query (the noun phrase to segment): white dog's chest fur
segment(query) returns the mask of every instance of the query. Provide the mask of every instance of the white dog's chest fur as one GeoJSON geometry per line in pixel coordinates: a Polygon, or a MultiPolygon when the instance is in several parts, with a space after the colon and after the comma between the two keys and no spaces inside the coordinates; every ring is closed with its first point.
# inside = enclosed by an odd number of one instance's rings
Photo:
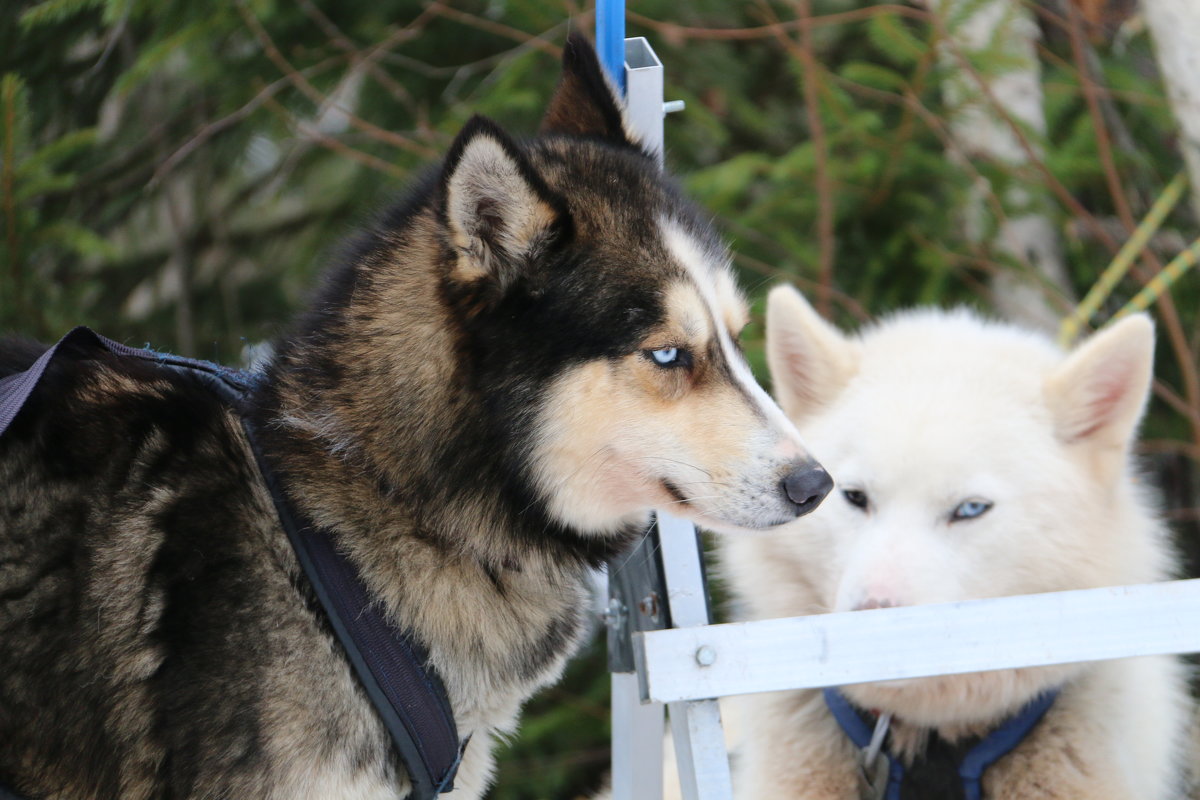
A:
{"type": "MultiPolygon", "coordinates": [[[[1183,667],[1172,658],[1154,657],[1091,665],[1064,689],[1056,703],[1034,730],[983,775],[984,796],[993,800],[1159,800],[1180,797],[1181,788],[1174,780],[1186,743],[1179,734],[1187,728],[1186,707],[1175,696],[1183,674],[1183,667]]],[[[731,722],[730,740],[738,761],[735,795],[740,800],[783,798],[787,800],[860,800],[856,771],[858,752],[830,715],[819,692],[807,691],[722,700],[723,713],[731,722]]]]}

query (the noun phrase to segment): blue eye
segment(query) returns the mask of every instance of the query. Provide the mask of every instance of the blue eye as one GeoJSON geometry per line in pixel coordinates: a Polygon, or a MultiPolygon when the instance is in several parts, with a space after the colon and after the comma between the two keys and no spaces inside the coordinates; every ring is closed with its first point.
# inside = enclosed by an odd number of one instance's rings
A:
{"type": "Polygon", "coordinates": [[[650,351],[650,354],[655,363],[661,366],[671,366],[679,362],[679,352],[678,348],[670,347],[650,351]]]}
{"type": "Polygon", "coordinates": [[[989,501],[977,499],[972,499],[960,503],[954,510],[951,515],[951,522],[977,518],[987,512],[994,505],[989,501]]]}

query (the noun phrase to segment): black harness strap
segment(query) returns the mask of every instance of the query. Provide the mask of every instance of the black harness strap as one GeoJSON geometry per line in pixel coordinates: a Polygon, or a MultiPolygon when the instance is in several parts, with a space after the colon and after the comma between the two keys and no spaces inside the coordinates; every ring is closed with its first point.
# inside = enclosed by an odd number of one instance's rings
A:
{"type": "MultiPolygon", "coordinates": [[[[274,471],[270,467],[244,409],[246,395],[254,383],[253,375],[207,362],[127,347],[83,327],[76,327],[39,357],[28,370],[0,379],[0,437],[8,428],[33,392],[51,362],[61,351],[73,346],[105,350],[121,357],[133,357],[200,375],[219,396],[238,410],[260,471],[272,495],[280,521],[350,663],[385,726],[413,784],[409,800],[430,800],[453,789],[453,781],[467,741],[459,741],[453,713],[443,684],[423,647],[409,633],[393,624],[372,600],[354,566],[336,549],[332,532],[315,526],[291,506],[274,471]]],[[[0,784],[0,800],[22,800],[0,784]]]]}
{"type": "Polygon", "coordinates": [[[265,457],[249,420],[243,416],[243,425],[274,501],[279,518],[331,624],[371,702],[383,720],[406,767],[413,787],[409,800],[427,800],[453,789],[453,781],[466,741],[460,743],[446,691],[424,648],[407,633],[393,625],[370,598],[360,576],[347,559],[336,550],[330,531],[318,528],[289,503],[265,457]]]}

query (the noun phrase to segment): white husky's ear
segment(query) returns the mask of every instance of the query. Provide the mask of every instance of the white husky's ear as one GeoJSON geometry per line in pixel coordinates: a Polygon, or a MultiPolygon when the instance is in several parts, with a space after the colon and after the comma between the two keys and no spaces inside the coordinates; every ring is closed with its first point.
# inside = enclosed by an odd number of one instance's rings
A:
{"type": "Polygon", "coordinates": [[[1137,314],[1120,321],[1095,334],[1076,348],[1046,380],[1045,391],[1057,435],[1063,443],[1089,445],[1098,453],[1122,456],[1130,441],[1147,403],[1152,377],[1154,341],[1154,325],[1146,314],[1137,314]]]}
{"type": "Polygon", "coordinates": [[[458,259],[451,276],[463,283],[470,283],[490,277],[493,285],[502,291],[560,229],[567,216],[564,202],[547,188],[519,148],[496,124],[477,115],[465,125],[452,146],[446,160],[443,175],[445,222],[458,259]]]}
{"type": "Polygon", "coordinates": [[[787,415],[794,420],[800,419],[833,400],[859,368],[859,346],[819,316],[805,298],[791,286],[781,285],[772,290],[768,296],[766,350],[776,398],[787,415]]]}

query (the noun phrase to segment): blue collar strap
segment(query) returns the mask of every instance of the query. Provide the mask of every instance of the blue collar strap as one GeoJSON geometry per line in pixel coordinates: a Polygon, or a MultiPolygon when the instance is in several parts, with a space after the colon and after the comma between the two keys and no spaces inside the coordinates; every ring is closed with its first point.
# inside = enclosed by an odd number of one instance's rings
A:
{"type": "MultiPolygon", "coordinates": [[[[85,352],[84,358],[103,350],[118,356],[135,358],[186,371],[202,379],[221,398],[239,412],[259,468],[272,495],[282,525],[346,655],[389,734],[413,784],[408,800],[430,800],[453,789],[453,781],[466,743],[459,740],[454,716],[444,687],[421,644],[409,632],[394,625],[372,601],[355,567],[335,547],[332,532],[315,526],[291,505],[244,411],[244,397],[254,386],[252,373],[234,370],[207,362],[128,347],[101,336],[85,327],[76,327],[39,357],[28,370],[0,379],[0,437],[5,432],[34,391],[50,363],[64,352],[85,352]]],[[[7,790],[0,785],[0,800],[5,800],[7,790]]]]}
{"type": "MultiPolygon", "coordinates": [[[[982,777],[988,768],[1019,745],[1040,721],[1056,700],[1059,692],[1055,689],[1037,696],[985,736],[975,742],[958,761],[957,770],[961,791],[956,791],[951,795],[969,800],[982,800],[982,777]]],[[[874,730],[874,723],[866,712],[860,710],[835,688],[828,688],[823,691],[826,705],[845,734],[861,751],[869,746],[874,730]]],[[[882,796],[886,800],[902,800],[905,794],[906,769],[900,759],[890,757],[885,753],[880,756],[888,758],[888,776],[886,789],[882,796]]]]}

